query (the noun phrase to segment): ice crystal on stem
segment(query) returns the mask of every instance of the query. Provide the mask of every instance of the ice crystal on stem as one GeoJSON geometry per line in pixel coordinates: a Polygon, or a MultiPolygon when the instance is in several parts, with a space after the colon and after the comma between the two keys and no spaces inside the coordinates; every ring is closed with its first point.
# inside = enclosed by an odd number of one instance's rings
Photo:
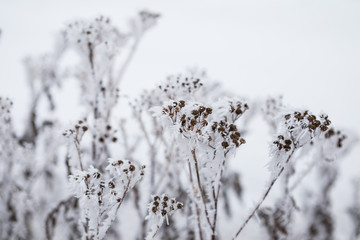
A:
{"type": "Polygon", "coordinates": [[[210,237],[215,240],[216,234],[217,208],[217,204],[220,192],[221,179],[223,174],[226,161],[229,157],[228,153],[233,152],[238,147],[246,142],[238,131],[234,122],[249,108],[247,104],[237,99],[221,99],[212,106],[208,106],[187,100],[169,100],[167,104],[162,107],[154,107],[152,110],[156,116],[163,120],[165,127],[171,129],[172,133],[180,137],[184,143],[183,148],[188,157],[189,179],[192,187],[190,187],[192,206],[192,211],[196,213],[194,217],[197,221],[197,238],[200,239],[210,237]]]}
{"type": "Polygon", "coordinates": [[[286,109],[283,103],[283,98],[281,95],[279,96],[268,97],[263,105],[261,109],[262,114],[266,122],[270,125],[271,131],[272,133],[276,132],[279,124],[279,116],[280,118],[282,112],[286,109]]]}
{"type": "Polygon", "coordinates": [[[272,172],[273,178],[276,178],[279,173],[285,166],[289,161],[296,149],[299,149],[313,141],[313,143],[317,141],[320,134],[324,135],[324,134],[328,129],[328,127],[331,123],[327,115],[323,114],[319,116],[312,115],[307,109],[303,111],[295,111],[292,113],[282,115],[282,124],[279,126],[277,139],[271,145],[271,154],[273,155],[272,160],[269,165],[270,171],[272,172]]]}
{"type": "Polygon", "coordinates": [[[79,198],[80,204],[81,226],[82,224],[85,239],[104,239],[106,232],[116,217],[116,215],[127,194],[142,178],[144,174],[144,170],[145,166],[142,166],[136,162],[127,160],[119,160],[109,159],[109,164],[106,169],[108,174],[101,174],[99,170],[91,166],[87,171],[76,171],[74,175],[70,176],[70,184],[76,197],[79,198]]]}
{"type": "MultiPolygon", "coordinates": [[[[287,166],[291,169],[293,165],[292,161],[295,151],[303,147],[311,142],[317,142],[320,135],[323,135],[328,129],[328,127],[331,123],[327,115],[316,116],[312,114],[307,110],[297,111],[282,115],[282,121],[278,127],[278,138],[271,145],[271,150],[272,158],[269,164],[269,168],[271,173],[270,181],[263,195],[243,223],[233,238],[237,238],[244,228],[260,207],[268,195],[270,191],[287,166]]],[[[288,179],[290,175],[286,173],[285,180],[285,194],[288,195],[288,179]]]]}
{"type": "Polygon", "coordinates": [[[150,230],[147,235],[145,239],[147,240],[154,239],[154,238],[163,224],[164,220],[166,220],[168,226],[169,224],[169,216],[171,216],[174,212],[183,208],[183,203],[179,202],[177,202],[175,198],[170,198],[165,194],[160,195],[162,196],[155,195],[157,196],[153,196],[153,200],[149,205],[148,210],[148,214],[146,218],[150,223],[150,230]]]}

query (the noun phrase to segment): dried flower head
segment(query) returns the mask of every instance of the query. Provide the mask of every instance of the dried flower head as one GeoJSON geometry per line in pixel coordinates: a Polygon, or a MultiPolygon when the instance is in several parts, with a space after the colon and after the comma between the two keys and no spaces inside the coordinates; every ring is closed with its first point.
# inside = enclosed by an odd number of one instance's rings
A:
{"type": "Polygon", "coordinates": [[[163,223],[164,219],[166,219],[168,225],[169,221],[168,217],[170,216],[176,211],[183,208],[183,203],[179,202],[177,202],[175,198],[170,198],[165,194],[160,195],[162,196],[157,195],[153,197],[153,201],[149,204],[148,210],[148,214],[146,218],[150,223],[150,231],[147,235],[146,239],[153,239],[157,232],[159,230],[163,223]]]}
{"type": "Polygon", "coordinates": [[[95,49],[100,46],[106,46],[108,54],[112,54],[114,52],[126,43],[127,37],[123,34],[118,31],[111,23],[110,19],[106,17],[101,16],[91,20],[75,21],[69,24],[65,32],[66,37],[69,44],[74,47],[82,53],[84,57],[88,58],[90,54],[94,54],[95,49]]]}
{"type": "Polygon", "coordinates": [[[107,173],[102,174],[99,170],[91,166],[87,171],[76,171],[75,174],[69,177],[70,186],[72,189],[75,196],[80,199],[81,216],[81,220],[83,223],[88,225],[89,230],[88,234],[96,236],[97,239],[102,239],[113,220],[115,219],[117,210],[120,206],[125,196],[142,178],[144,174],[144,170],[145,166],[141,166],[137,162],[126,160],[117,160],[109,159],[109,165],[106,167],[107,173]],[[90,217],[91,221],[87,221],[85,220],[90,217]]]}
{"type": "Polygon", "coordinates": [[[11,110],[13,103],[9,98],[6,98],[0,97],[0,120],[6,123],[10,121],[10,116],[11,110]]]}
{"type": "Polygon", "coordinates": [[[132,32],[134,36],[136,39],[140,38],[142,34],[143,34],[149,29],[156,25],[157,21],[160,16],[160,14],[144,10],[143,10],[138,13],[138,14],[133,20],[132,18],[131,24],[132,32]]]}
{"type": "Polygon", "coordinates": [[[327,131],[331,121],[329,120],[327,115],[323,114],[319,116],[316,116],[312,114],[307,110],[303,111],[295,111],[289,114],[283,114],[284,131],[285,131],[282,135],[287,136],[285,137],[290,137],[294,144],[298,144],[302,145],[310,142],[314,138],[327,131]]]}
{"type": "Polygon", "coordinates": [[[216,148],[216,140],[220,138],[221,140],[221,146],[225,149],[232,148],[236,148],[240,146],[242,144],[246,143],[245,139],[240,137],[242,136],[241,135],[237,128],[236,124],[225,122],[226,121],[221,121],[219,122],[212,122],[211,129],[212,130],[208,132],[209,137],[208,138],[209,144],[213,145],[214,148],[216,148]]]}
{"type": "Polygon", "coordinates": [[[81,140],[85,133],[86,132],[88,131],[88,126],[85,120],[79,120],[74,126],[73,128],[68,129],[64,131],[62,135],[68,138],[72,138],[76,143],[80,143],[81,140]]]}
{"type": "Polygon", "coordinates": [[[265,101],[262,108],[261,109],[263,115],[267,123],[270,125],[272,132],[274,132],[277,130],[279,123],[279,117],[283,111],[284,111],[285,107],[283,103],[283,98],[280,94],[280,96],[268,97],[265,101]]]}
{"type": "Polygon", "coordinates": [[[358,139],[356,138],[352,132],[344,130],[336,130],[336,129],[332,127],[326,131],[321,140],[322,146],[320,150],[323,157],[327,160],[333,160],[346,154],[347,154],[354,144],[358,139]]]}
{"type": "Polygon", "coordinates": [[[117,129],[110,124],[111,123],[106,122],[102,119],[97,119],[95,123],[94,129],[93,133],[97,141],[101,144],[116,143],[118,139],[118,133],[117,129]]]}

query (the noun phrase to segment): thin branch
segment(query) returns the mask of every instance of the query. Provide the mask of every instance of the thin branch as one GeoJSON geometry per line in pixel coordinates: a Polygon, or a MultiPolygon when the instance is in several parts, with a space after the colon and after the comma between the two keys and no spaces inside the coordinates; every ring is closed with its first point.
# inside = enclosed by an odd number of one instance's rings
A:
{"type": "Polygon", "coordinates": [[[122,79],[124,74],[130,63],[138,46],[140,40],[140,36],[139,38],[136,38],[132,47],[130,50],[128,55],[120,70],[120,71],[115,81],[115,86],[118,86],[122,79]]]}
{"type": "MultiPolygon", "coordinates": [[[[285,166],[283,166],[280,170],[278,174],[272,180],[266,191],[263,195],[261,199],[257,204],[250,214],[246,219],[237,232],[233,238],[233,240],[237,238],[240,234],[247,224],[255,214],[262,204],[267,197],[270,191],[276,182],[277,180],[283,172],[285,168],[285,166]]],[[[285,163],[286,164],[287,164],[293,155],[296,149],[296,147],[294,147],[292,151],[288,157],[285,163]]]]}
{"type": "Polygon", "coordinates": [[[202,229],[201,227],[200,214],[199,208],[195,200],[196,192],[196,190],[194,182],[192,176],[192,172],[190,162],[188,162],[189,171],[190,181],[192,183],[192,187],[194,195],[194,201],[197,218],[199,232],[200,238],[200,240],[203,240],[202,229]]]}
{"type": "Polygon", "coordinates": [[[204,205],[206,217],[208,223],[211,228],[213,229],[213,225],[210,220],[210,218],[208,212],[206,201],[206,198],[205,193],[202,187],[199,170],[198,163],[195,150],[194,148],[191,152],[194,160],[195,170],[197,181],[197,185],[198,183],[199,190],[201,194],[202,201],[204,205]]]}

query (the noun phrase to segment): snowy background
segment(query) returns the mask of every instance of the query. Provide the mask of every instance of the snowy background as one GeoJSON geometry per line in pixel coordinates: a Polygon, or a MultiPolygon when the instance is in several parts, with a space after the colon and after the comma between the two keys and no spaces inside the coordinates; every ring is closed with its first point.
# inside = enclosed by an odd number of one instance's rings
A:
{"type": "MultiPolygon", "coordinates": [[[[187,67],[198,66],[207,70],[209,76],[222,82],[227,89],[251,99],[262,98],[274,94],[283,94],[285,102],[293,106],[308,107],[314,112],[325,111],[336,126],[348,128],[360,133],[360,6],[360,0],[269,0],[176,1],[163,0],[101,1],[75,1],[71,0],[53,1],[36,1],[0,0],[0,28],[2,32],[0,39],[0,95],[12,98],[14,103],[15,128],[21,129],[27,112],[29,92],[21,60],[27,55],[38,55],[50,51],[53,47],[55,34],[69,21],[80,18],[94,17],[100,15],[109,16],[117,26],[125,26],[127,19],[140,10],[147,9],[161,13],[159,24],[147,33],[140,45],[133,61],[126,74],[121,87],[123,93],[135,97],[144,89],[148,89],[169,74],[183,72],[187,67]]],[[[240,148],[232,166],[241,169],[245,198],[239,210],[239,214],[249,209],[262,191],[269,172],[265,167],[268,160],[267,144],[270,139],[266,127],[261,117],[256,117],[250,125],[252,132],[245,147],[240,148]]],[[[348,231],[348,218],[344,212],[351,194],[351,178],[360,175],[360,150],[357,146],[343,162],[340,177],[333,192],[334,207],[338,213],[338,236],[341,240],[342,233],[348,231]]],[[[67,87],[59,97],[64,106],[60,115],[65,120],[71,120],[77,111],[72,98],[71,87],[67,87]]],[[[234,225],[227,227],[232,233],[239,227],[234,225]]]]}

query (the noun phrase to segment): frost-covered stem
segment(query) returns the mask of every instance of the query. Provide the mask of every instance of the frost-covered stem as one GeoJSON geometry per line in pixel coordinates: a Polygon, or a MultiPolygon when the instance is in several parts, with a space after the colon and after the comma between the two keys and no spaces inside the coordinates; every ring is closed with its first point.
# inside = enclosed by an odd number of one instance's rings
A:
{"type": "Polygon", "coordinates": [[[7,220],[12,223],[11,225],[10,223],[7,231],[7,235],[11,237],[13,235],[13,222],[16,222],[16,212],[15,208],[12,204],[12,198],[13,200],[12,194],[14,193],[10,192],[9,195],[8,200],[7,198],[6,205],[7,209],[10,213],[10,217],[7,220]]]}
{"type": "Polygon", "coordinates": [[[88,228],[89,222],[89,218],[86,217],[86,224],[83,224],[85,234],[86,238],[86,240],[92,240],[88,235],[88,228]]]}
{"type": "Polygon", "coordinates": [[[80,147],[80,143],[76,137],[74,140],[74,143],[77,151],[78,157],[79,162],[81,171],[83,171],[83,166],[81,156],[80,147]]]}
{"type": "MultiPolygon", "coordinates": [[[[116,218],[117,213],[125,198],[127,194],[130,189],[131,177],[127,177],[128,181],[124,192],[118,203],[113,205],[111,208],[116,206],[116,209],[114,215],[111,219],[109,225],[110,227],[116,218]]],[[[105,212],[106,214],[106,210],[99,212],[98,219],[99,221],[105,212]]],[[[98,221],[97,228],[97,235],[99,235],[100,228],[100,224],[98,221]]],[[[87,220],[87,224],[88,225],[88,222],[87,220]]],[[[87,228],[89,227],[87,226],[87,228]]]]}
{"type": "Polygon", "coordinates": [[[97,146],[96,141],[96,137],[94,133],[92,140],[91,147],[92,145],[92,158],[93,162],[97,162],[98,156],[97,146]]]}
{"type": "Polygon", "coordinates": [[[199,232],[200,240],[203,240],[202,230],[201,226],[200,213],[199,208],[197,204],[195,199],[196,195],[196,189],[195,184],[193,180],[191,166],[189,161],[188,163],[189,170],[190,182],[191,182],[193,191],[194,197],[193,201],[195,205],[195,209],[197,217],[197,220],[199,232]]]}
{"type": "Polygon", "coordinates": [[[294,173],[295,169],[294,171],[294,165],[291,163],[289,163],[288,170],[289,171],[285,172],[284,181],[284,191],[285,197],[289,195],[290,191],[289,182],[291,177],[294,173]]]}
{"type": "Polygon", "coordinates": [[[65,158],[65,163],[67,171],[67,175],[69,176],[73,174],[72,173],[69,161],[70,161],[71,157],[68,151],[67,154],[65,158]]]}
{"type": "Polygon", "coordinates": [[[131,181],[131,177],[128,177],[128,182],[124,192],[120,201],[117,206],[114,216],[115,217],[111,219],[110,225],[112,224],[116,217],[116,215],[126,196],[129,190],[130,183],[131,181]]]}
{"type": "Polygon", "coordinates": [[[51,240],[52,239],[53,231],[51,228],[52,226],[54,229],[56,222],[56,218],[59,213],[61,207],[67,208],[65,207],[70,206],[71,206],[72,201],[78,201],[77,199],[73,197],[70,197],[67,199],[59,202],[57,206],[49,213],[48,214],[45,221],[45,232],[46,238],[47,240],[51,240]]]}
{"type": "MultiPolygon", "coordinates": [[[[272,188],[277,180],[283,172],[285,168],[285,166],[283,166],[275,177],[271,180],[270,184],[263,195],[261,199],[256,205],[252,212],[250,214],[246,219],[239,229],[236,234],[233,238],[233,240],[237,238],[241,232],[245,227],[247,224],[255,214],[265,200],[269,193],[272,188]]],[[[296,149],[296,145],[295,145],[290,154],[286,160],[285,164],[287,164],[293,155],[296,149]]]]}
{"type": "Polygon", "coordinates": [[[290,192],[294,191],[311,171],[316,165],[317,161],[316,160],[318,159],[314,159],[311,163],[301,174],[298,178],[293,184],[290,188],[290,192]]]}
{"type": "Polygon", "coordinates": [[[127,132],[124,125],[124,121],[120,121],[119,125],[120,129],[122,132],[122,136],[124,144],[126,154],[126,158],[130,160],[133,160],[131,156],[132,152],[131,153],[130,147],[128,141],[128,137],[127,132]]]}
{"type": "Polygon", "coordinates": [[[174,146],[175,146],[175,143],[171,143],[173,144],[170,144],[170,148],[169,155],[168,153],[165,157],[167,161],[166,167],[163,173],[160,177],[160,178],[157,183],[156,183],[154,188],[154,192],[158,192],[158,190],[162,182],[163,182],[167,175],[171,165],[171,158],[174,146]]]}
{"type": "MultiPolygon", "coordinates": [[[[155,232],[152,236],[151,239],[155,239],[154,238],[158,232],[158,231],[160,228],[159,224],[158,226],[157,224],[157,228],[155,232]]],[[[148,240],[147,238],[146,240],[148,240]]]]}
{"type": "Polygon", "coordinates": [[[28,120],[28,124],[29,124],[26,131],[20,139],[19,141],[21,144],[25,142],[30,142],[34,144],[35,144],[36,141],[35,140],[38,134],[38,129],[36,125],[36,116],[37,116],[36,112],[36,108],[41,95],[41,91],[40,93],[37,93],[33,100],[31,104],[31,109],[29,113],[28,120]]]}
{"type": "Polygon", "coordinates": [[[144,123],[140,115],[138,115],[137,119],[138,119],[140,126],[140,127],[144,134],[145,138],[150,150],[150,162],[151,168],[150,173],[151,191],[152,192],[154,192],[155,182],[155,166],[156,150],[155,145],[157,138],[153,141],[155,142],[153,144],[151,140],[147,131],[144,123]]]}
{"type": "Polygon", "coordinates": [[[127,57],[121,68],[117,78],[116,79],[115,86],[118,86],[121,81],[126,70],[131,61],[138,46],[140,39],[140,37],[137,37],[134,42],[132,48],[131,48],[127,57]]]}
{"type": "Polygon", "coordinates": [[[206,202],[206,198],[205,193],[204,191],[201,183],[199,170],[198,163],[195,150],[194,148],[191,152],[193,157],[197,182],[201,196],[203,204],[204,204],[206,218],[208,223],[211,228],[212,229],[213,229],[213,225],[211,224],[209,216],[206,202]]]}
{"type": "MultiPolygon", "coordinates": [[[[216,223],[217,219],[218,203],[219,194],[220,194],[221,181],[220,180],[219,182],[217,187],[217,191],[215,193],[215,189],[214,185],[212,188],[212,192],[214,201],[214,211],[215,211],[213,219],[213,225],[211,226],[212,230],[212,240],[215,240],[216,238],[216,223]]],[[[222,163],[220,174],[220,179],[221,180],[224,170],[225,162],[225,158],[222,163]]],[[[226,158],[226,155],[225,156],[226,158]]]]}
{"type": "Polygon", "coordinates": [[[214,204],[215,211],[214,215],[214,219],[212,229],[212,240],[215,240],[216,238],[215,232],[216,230],[216,226],[218,205],[218,199],[220,191],[220,183],[218,187],[216,194],[215,192],[215,188],[213,186],[212,188],[213,192],[214,204]]]}
{"type": "MultiPolygon", "coordinates": [[[[89,53],[88,57],[90,65],[91,75],[93,79],[94,83],[95,83],[96,83],[96,77],[95,73],[94,60],[94,55],[92,43],[88,42],[88,47],[89,53]]],[[[95,97],[93,104],[94,109],[93,110],[94,120],[98,119],[99,117],[98,102],[97,104],[98,93],[97,89],[95,89],[95,97]]],[[[93,161],[97,161],[97,157],[96,140],[95,136],[93,136],[92,145],[92,155],[93,161]]],[[[98,86],[95,84],[95,88],[98,86]]]]}
{"type": "Polygon", "coordinates": [[[143,216],[141,207],[139,201],[140,203],[140,199],[139,188],[138,190],[137,186],[134,186],[133,190],[132,191],[134,194],[134,203],[138,213],[140,219],[144,219],[144,216],[143,216]]]}
{"type": "MultiPolygon", "coordinates": [[[[88,46],[89,54],[88,56],[90,65],[91,72],[91,76],[92,76],[94,82],[96,83],[95,69],[94,64],[94,55],[92,43],[88,42],[88,46]]],[[[96,95],[95,94],[94,105],[94,119],[100,118],[99,117],[99,115],[97,103],[98,94],[97,91],[95,91],[96,95]]],[[[97,87],[97,85],[94,86],[97,87]]]]}

